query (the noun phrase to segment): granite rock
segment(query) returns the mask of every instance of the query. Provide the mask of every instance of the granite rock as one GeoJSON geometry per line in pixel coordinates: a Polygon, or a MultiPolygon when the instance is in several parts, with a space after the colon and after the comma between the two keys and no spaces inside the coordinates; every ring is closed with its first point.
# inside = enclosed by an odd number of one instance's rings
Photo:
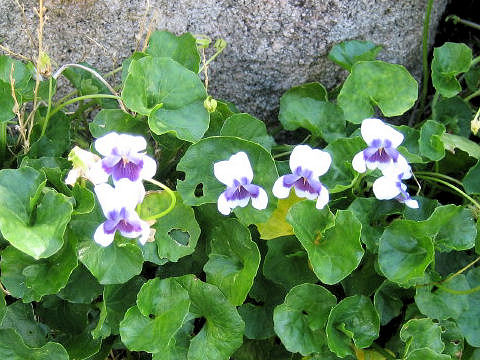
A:
{"type": "MultiPolygon", "coordinates": [[[[44,30],[44,47],[57,68],[65,63],[85,61],[105,72],[117,66],[136,49],[142,49],[143,35],[148,28],[166,29],[178,34],[185,32],[208,35],[214,39],[223,38],[228,42],[228,48],[210,65],[209,80],[209,91],[213,96],[231,101],[241,109],[264,119],[271,119],[279,105],[279,97],[290,87],[309,81],[319,81],[330,88],[344,79],[346,73],[326,58],[333,44],[350,39],[370,40],[384,47],[379,59],[404,65],[419,79],[421,71],[421,50],[423,21],[427,0],[250,0],[175,0],[44,0],[48,18],[44,30]]],[[[31,57],[35,56],[36,28],[37,19],[33,9],[37,4],[37,0],[0,0],[0,42],[16,52],[31,57]],[[24,4],[24,16],[19,6],[24,4]]],[[[439,0],[434,3],[431,20],[431,34],[435,29],[448,0],[439,0]]]]}

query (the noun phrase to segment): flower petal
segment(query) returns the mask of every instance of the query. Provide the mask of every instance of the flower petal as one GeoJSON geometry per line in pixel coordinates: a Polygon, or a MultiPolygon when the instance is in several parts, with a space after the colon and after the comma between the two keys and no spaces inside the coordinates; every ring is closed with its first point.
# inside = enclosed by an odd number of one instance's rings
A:
{"type": "Polygon", "coordinates": [[[140,239],[139,237],[139,241],[143,246],[147,242],[150,237],[151,230],[149,224],[146,222],[145,221],[141,221],[141,225],[142,229],[140,239]]]}
{"type": "Polygon", "coordinates": [[[140,177],[143,179],[150,179],[154,177],[157,169],[157,165],[155,160],[154,159],[150,157],[145,155],[144,157],[143,155],[143,167],[140,173],[140,177]]]}
{"type": "Polygon", "coordinates": [[[406,206],[410,207],[411,208],[418,209],[419,207],[418,201],[410,198],[411,199],[409,199],[404,202],[406,206]]]}
{"type": "Polygon", "coordinates": [[[239,181],[243,178],[246,178],[250,183],[253,179],[253,171],[250,164],[247,154],[244,152],[238,152],[230,157],[229,160],[222,161],[214,163],[214,174],[217,179],[221,182],[230,187],[234,185],[234,179],[239,181]]]}
{"type": "Polygon", "coordinates": [[[113,242],[115,234],[115,232],[111,233],[106,233],[104,230],[104,222],[97,227],[97,228],[94,234],[94,241],[104,247],[108,246],[109,245],[113,242]]]}
{"type": "Polygon", "coordinates": [[[357,153],[352,160],[352,166],[354,169],[355,170],[360,173],[364,173],[366,170],[366,163],[363,152],[362,150],[361,152],[357,153]]]}
{"type": "Polygon", "coordinates": [[[119,147],[127,152],[139,152],[145,150],[147,146],[147,142],[143,136],[124,134],[120,134],[119,137],[119,147]]]}
{"type": "Polygon", "coordinates": [[[395,198],[397,196],[401,193],[401,189],[399,185],[399,179],[394,177],[388,176],[382,176],[376,180],[373,184],[373,191],[377,199],[382,200],[386,200],[395,198]]]}
{"type": "Polygon", "coordinates": [[[115,191],[113,187],[105,183],[103,183],[95,186],[94,191],[96,195],[105,216],[106,218],[110,217],[107,215],[114,210],[118,209],[119,205],[119,200],[118,195],[115,191]]]}
{"type": "Polygon", "coordinates": [[[224,192],[220,194],[220,195],[217,202],[217,207],[220,213],[224,215],[229,215],[231,211],[231,209],[226,198],[225,193],[226,192],[224,192]]]}
{"type": "Polygon", "coordinates": [[[117,147],[120,143],[120,138],[119,140],[120,135],[115,132],[111,132],[99,138],[95,141],[95,148],[101,155],[106,156],[110,155],[112,152],[113,148],[117,147]]]}
{"type": "Polygon", "coordinates": [[[278,178],[274,184],[272,191],[275,197],[282,199],[286,198],[289,196],[291,187],[288,187],[284,186],[284,180],[285,176],[282,176],[278,178]]]}
{"type": "Polygon", "coordinates": [[[115,189],[116,195],[121,201],[122,207],[129,209],[134,209],[138,204],[142,202],[145,195],[145,190],[143,184],[140,182],[133,182],[125,178],[122,178],[115,183],[115,189]]]}
{"type": "Polygon", "coordinates": [[[317,193],[313,193],[300,189],[296,186],[294,187],[296,196],[300,198],[306,198],[310,200],[315,200],[318,196],[318,194],[317,193]]]}
{"type": "Polygon", "coordinates": [[[70,170],[67,176],[64,181],[65,183],[65,184],[69,185],[74,186],[77,180],[80,176],[80,169],[76,168],[74,168],[70,170]]]}
{"type": "Polygon", "coordinates": [[[322,210],[325,206],[329,201],[329,194],[328,189],[324,186],[322,184],[322,187],[316,203],[316,208],[322,210]]]}
{"type": "Polygon", "coordinates": [[[259,187],[258,188],[258,196],[254,197],[253,196],[251,197],[252,201],[252,206],[258,210],[262,210],[266,208],[268,204],[268,196],[266,192],[263,188],[259,187]]]}
{"type": "Polygon", "coordinates": [[[399,154],[396,162],[392,162],[387,165],[383,167],[379,167],[384,175],[404,179],[409,179],[412,175],[411,168],[407,160],[403,156],[399,154]]]}
{"type": "Polygon", "coordinates": [[[371,118],[362,120],[361,128],[361,132],[362,136],[366,143],[370,146],[374,140],[378,139],[383,141],[385,140],[389,140],[394,148],[396,148],[403,142],[404,136],[402,133],[396,130],[392,127],[380,120],[375,118],[371,118]]]}
{"type": "Polygon", "coordinates": [[[324,151],[317,149],[313,149],[307,145],[297,145],[293,150],[290,157],[289,164],[293,173],[299,167],[312,171],[312,176],[315,177],[321,176],[327,172],[331,164],[332,160],[330,154],[324,151]]]}
{"type": "Polygon", "coordinates": [[[100,161],[95,162],[92,166],[87,172],[85,176],[90,181],[95,185],[103,183],[107,183],[109,175],[103,168],[101,159],[100,161]]]}

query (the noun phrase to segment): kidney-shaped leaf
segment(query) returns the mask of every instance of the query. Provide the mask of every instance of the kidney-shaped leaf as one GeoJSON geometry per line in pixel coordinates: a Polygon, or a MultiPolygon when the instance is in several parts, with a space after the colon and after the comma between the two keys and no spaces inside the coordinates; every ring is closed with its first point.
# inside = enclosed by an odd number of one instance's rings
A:
{"type": "Polygon", "coordinates": [[[5,239],[18,249],[36,259],[48,257],[57,252],[63,245],[63,238],[66,226],[70,219],[73,208],[71,204],[64,195],[58,193],[48,188],[41,199],[41,192],[45,184],[45,175],[29,167],[19,169],[6,169],[0,171],[0,225],[0,229],[5,239]]]}
{"type": "Polygon", "coordinates": [[[444,347],[441,337],[442,330],[438,323],[434,323],[430,318],[426,318],[422,319],[414,319],[410,320],[403,325],[400,331],[400,339],[406,343],[405,355],[415,350],[423,348],[428,348],[440,354],[443,351],[444,347]]]}
{"type": "Polygon", "coordinates": [[[325,327],[330,310],[336,303],[336,298],[327,290],[321,286],[312,284],[305,283],[292,288],[285,298],[285,302],[275,308],[273,319],[274,319],[274,329],[284,345],[291,352],[300,352],[303,356],[316,352],[320,352],[326,343],[325,327]]]}
{"type": "Polygon", "coordinates": [[[379,61],[366,61],[354,64],[351,73],[347,78],[342,88],[338,97],[338,104],[344,110],[345,120],[358,124],[364,119],[372,116],[375,111],[374,106],[378,106],[385,117],[401,115],[411,108],[417,99],[418,95],[418,85],[416,81],[403,66],[379,61]]]}
{"type": "Polygon", "coordinates": [[[149,115],[149,127],[156,134],[161,134],[169,132],[173,132],[178,138],[192,142],[200,140],[208,128],[209,122],[209,115],[203,104],[206,97],[206,91],[199,77],[172,59],[147,56],[139,60],[133,60],[129,67],[122,94],[122,98],[127,106],[132,110],[144,115],[149,115]]]}
{"type": "Polygon", "coordinates": [[[378,53],[382,50],[382,46],[379,46],[369,41],[350,40],[339,43],[333,46],[328,55],[329,59],[345,69],[350,71],[352,67],[356,62],[363,61],[370,61],[375,60],[378,53]]]}
{"type": "Polygon", "coordinates": [[[220,131],[220,136],[233,136],[254,142],[262,146],[266,149],[270,151],[275,142],[272,137],[268,133],[265,123],[258,119],[246,113],[241,113],[237,114],[233,114],[225,120],[220,131]]]}
{"type": "Polygon", "coordinates": [[[295,234],[306,250],[311,264],[315,273],[320,280],[327,284],[334,284],[339,282],[351,273],[359,264],[363,256],[364,252],[360,242],[361,224],[355,217],[351,211],[338,210],[335,218],[328,208],[318,211],[313,202],[303,201],[294,205],[287,214],[287,220],[292,224],[295,234]]]}
{"type": "Polygon", "coordinates": [[[371,345],[374,340],[378,337],[380,326],[379,316],[369,298],[362,295],[356,295],[354,296],[345,298],[332,309],[328,318],[326,330],[328,342],[328,346],[331,351],[342,357],[355,354],[352,348],[352,339],[356,348],[365,348],[371,345]]]}

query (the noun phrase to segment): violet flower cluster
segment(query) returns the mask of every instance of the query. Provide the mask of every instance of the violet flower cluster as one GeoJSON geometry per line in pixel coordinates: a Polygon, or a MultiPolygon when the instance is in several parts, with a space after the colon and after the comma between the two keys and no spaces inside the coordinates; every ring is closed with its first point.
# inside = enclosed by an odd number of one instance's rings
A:
{"type": "Polygon", "coordinates": [[[145,195],[145,191],[142,180],[152,178],[156,172],[156,161],[145,154],[147,144],[145,139],[141,136],[136,136],[111,132],[95,140],[95,149],[104,157],[102,158],[81,149],[74,149],[69,157],[74,162],[74,167],[67,176],[66,183],[73,185],[79,176],[84,176],[95,184],[94,190],[107,221],[99,225],[94,234],[94,241],[103,246],[107,246],[111,244],[117,231],[123,236],[129,238],[139,238],[139,242],[143,245],[149,238],[150,228],[147,222],[141,220],[135,209],[137,205],[141,203],[145,195]],[[106,183],[111,175],[114,186],[106,183]]]}
{"type": "MultiPolygon", "coordinates": [[[[355,170],[362,173],[368,170],[380,169],[383,175],[374,182],[373,191],[376,197],[381,200],[395,199],[412,208],[418,208],[418,202],[410,197],[406,186],[402,181],[412,176],[411,168],[407,161],[397,150],[404,138],[403,134],[378,119],[364,119],[361,126],[361,134],[368,147],[355,155],[352,161],[352,165],[355,170]]],[[[329,191],[320,181],[319,177],[327,172],[332,162],[332,158],[329,153],[318,149],[313,149],[307,145],[298,145],[293,149],[289,161],[291,173],[278,178],[274,184],[272,191],[275,197],[283,199],[288,197],[292,188],[298,197],[316,201],[316,209],[323,209],[329,201],[329,191]]],[[[250,162],[245,152],[238,152],[227,160],[214,163],[214,176],[228,187],[219,197],[217,204],[220,213],[227,215],[237,206],[246,207],[251,198],[253,208],[261,210],[266,209],[268,202],[267,192],[262,187],[252,184],[254,176],[250,162]]]]}

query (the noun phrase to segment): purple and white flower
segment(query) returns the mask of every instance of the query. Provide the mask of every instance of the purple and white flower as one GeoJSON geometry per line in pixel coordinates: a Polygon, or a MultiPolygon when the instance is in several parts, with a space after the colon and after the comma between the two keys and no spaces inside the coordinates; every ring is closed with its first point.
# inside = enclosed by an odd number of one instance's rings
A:
{"type": "Polygon", "coordinates": [[[230,214],[231,210],[238,206],[245,207],[251,198],[253,208],[260,210],[266,209],[268,202],[268,197],[266,191],[260,186],[252,184],[253,176],[253,171],[246,152],[238,152],[230,157],[229,160],[214,163],[214,175],[218,180],[227,186],[226,190],[220,194],[217,204],[219,212],[225,215],[230,214]]]}
{"type": "Polygon", "coordinates": [[[150,179],[156,174],[156,164],[155,160],[145,154],[145,150],[147,145],[146,140],[141,136],[136,136],[125,134],[119,134],[112,132],[98,138],[95,142],[95,147],[98,152],[105,157],[102,160],[102,171],[109,175],[112,175],[113,181],[116,182],[123,178],[127,178],[131,181],[138,181],[144,179],[150,179]]]}
{"type": "Polygon", "coordinates": [[[355,155],[352,161],[352,166],[356,171],[361,173],[365,172],[367,168],[373,170],[377,168],[383,171],[386,168],[397,165],[399,161],[403,162],[404,158],[398,151],[397,147],[402,143],[404,138],[403,134],[378,119],[372,118],[362,120],[361,129],[361,134],[368,147],[355,155]]]}
{"type": "Polygon", "coordinates": [[[384,175],[377,179],[373,184],[373,191],[377,199],[382,200],[386,200],[395,199],[411,208],[419,208],[418,202],[411,197],[407,191],[407,186],[401,180],[409,179],[412,175],[411,168],[406,161],[399,166],[400,167],[392,168],[388,171],[384,171],[384,175]]]}
{"type": "Polygon", "coordinates": [[[141,220],[135,210],[135,206],[144,200],[145,190],[143,186],[140,182],[133,182],[127,179],[121,179],[117,181],[115,188],[106,183],[95,186],[94,189],[106,219],[106,221],[99,225],[94,234],[94,241],[105,247],[109,245],[113,242],[116,231],[119,231],[122,236],[129,238],[135,238],[140,237],[139,241],[143,245],[148,240],[150,232],[150,228],[147,222],[141,220]]]}
{"type": "Polygon", "coordinates": [[[74,186],[79,177],[85,178],[95,184],[103,183],[108,181],[108,175],[101,168],[102,166],[100,156],[75,146],[68,155],[68,159],[73,163],[73,166],[66,177],[65,182],[68,185],[74,186]]]}
{"type": "Polygon", "coordinates": [[[287,175],[281,176],[275,183],[273,189],[273,194],[278,198],[287,198],[290,193],[290,189],[293,187],[297,196],[313,200],[317,199],[316,206],[320,210],[329,202],[329,193],[327,188],[319,181],[319,177],[327,172],[331,164],[332,160],[330,154],[324,151],[317,149],[313,149],[307,145],[298,145],[293,150],[290,157],[289,163],[292,173],[287,175]]]}

